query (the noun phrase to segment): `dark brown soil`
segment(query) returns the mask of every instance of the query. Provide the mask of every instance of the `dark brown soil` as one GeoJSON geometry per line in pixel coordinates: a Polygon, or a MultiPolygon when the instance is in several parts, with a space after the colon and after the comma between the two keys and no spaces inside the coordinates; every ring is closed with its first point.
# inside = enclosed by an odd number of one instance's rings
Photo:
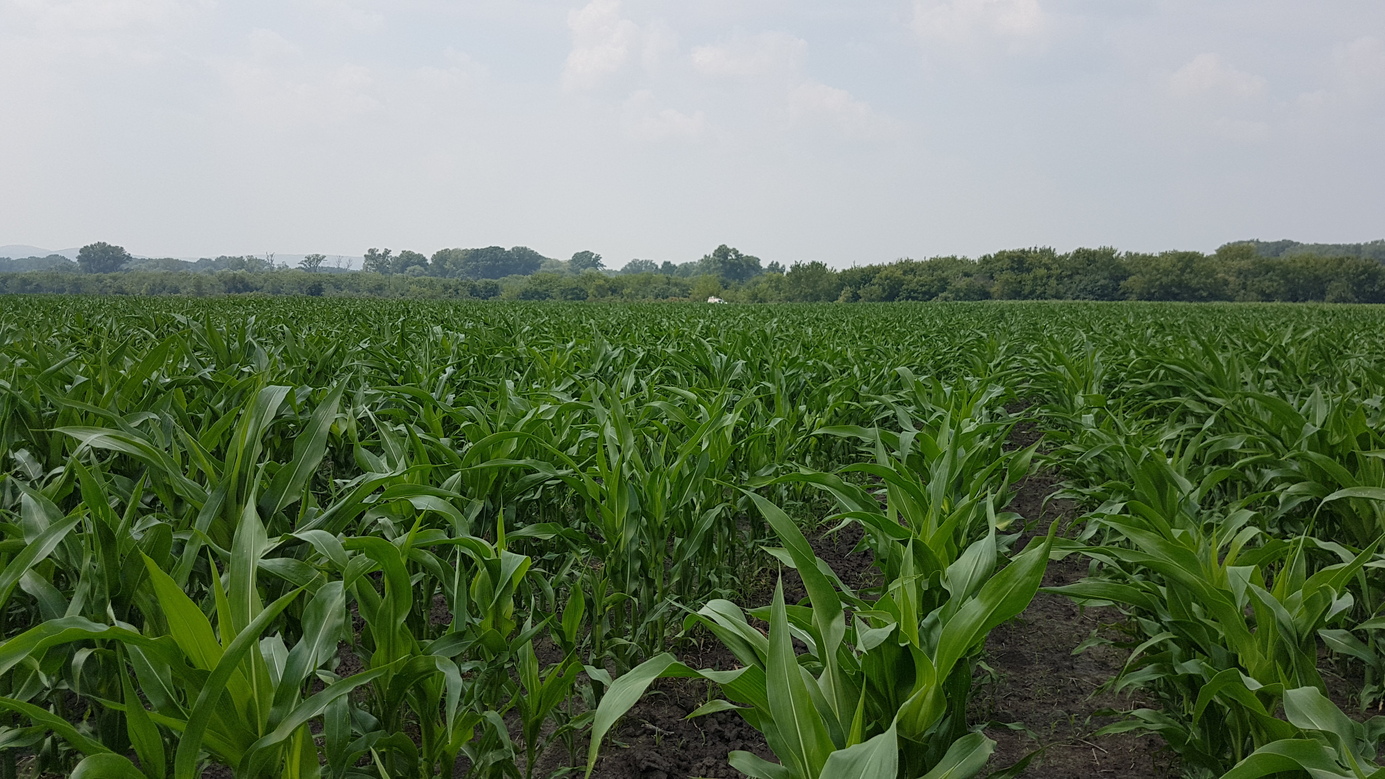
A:
{"type": "MultiPolygon", "coordinates": [[[[728,765],[728,753],[739,750],[748,751],[768,760],[774,759],[762,735],[731,710],[686,721],[686,715],[715,697],[715,690],[703,680],[676,679],[658,681],[651,690],[625,717],[603,747],[594,775],[603,779],[682,779],[689,776],[710,779],[731,779],[742,776],[728,765]]],[[[808,535],[816,554],[830,565],[848,587],[863,588],[879,581],[868,552],[852,553],[863,532],[854,523],[835,533],[826,527],[808,535]]],[[[677,653],[680,660],[691,667],[727,670],[737,667],[735,656],[709,635],[703,641],[677,653]]],[[[778,571],[769,571],[748,585],[746,604],[757,606],[770,603],[778,571]]],[[[791,603],[806,597],[799,576],[790,569],[782,571],[786,600],[791,603]]]]}
{"type": "MultiPolygon", "coordinates": [[[[593,775],[605,779],[670,779],[688,777],[731,778],[740,776],[727,762],[728,753],[735,750],[748,751],[767,759],[774,759],[762,736],[734,712],[722,712],[687,721],[686,715],[711,699],[715,692],[703,680],[673,679],[656,682],[607,739],[593,775]]],[[[679,653],[680,660],[695,668],[732,669],[736,659],[713,638],[701,645],[679,653]]]]}
{"type": "MultiPolygon", "coordinates": [[[[1011,766],[1039,750],[1023,776],[1062,779],[1070,777],[1113,776],[1140,778],[1177,776],[1172,757],[1158,737],[1127,734],[1096,736],[1094,732],[1114,719],[1097,715],[1098,710],[1131,708],[1131,701],[1096,691],[1122,668],[1126,653],[1111,646],[1096,646],[1074,656],[1073,650],[1095,633],[1116,637],[1112,627],[1122,618],[1115,609],[1081,608],[1065,597],[1041,592],[1018,618],[997,628],[988,637],[983,658],[991,673],[980,673],[972,704],[972,721],[992,723],[985,732],[998,743],[989,768],[994,771],[1011,766]]],[[[1042,535],[1057,520],[1061,534],[1075,517],[1075,508],[1065,500],[1048,501],[1060,482],[1055,473],[1039,472],[1020,482],[1009,509],[1025,517],[1031,528],[1026,536],[1042,535]]],[[[1054,587],[1074,583],[1087,573],[1086,560],[1076,556],[1049,563],[1042,585],[1054,587]]],[[[1041,436],[1030,423],[1022,423],[1012,431],[1010,446],[1029,446],[1041,436]]]]}

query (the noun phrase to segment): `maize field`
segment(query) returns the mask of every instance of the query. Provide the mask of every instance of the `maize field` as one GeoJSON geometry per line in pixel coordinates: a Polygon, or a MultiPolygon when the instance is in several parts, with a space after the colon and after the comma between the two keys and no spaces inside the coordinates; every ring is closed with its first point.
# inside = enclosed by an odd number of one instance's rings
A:
{"type": "Polygon", "coordinates": [[[1070,649],[1120,658],[1096,692],[1120,703],[1083,737],[1093,750],[1137,736],[1167,756],[1158,776],[1384,778],[1385,616],[1385,312],[1367,306],[1026,303],[736,306],[453,303],[407,301],[31,297],[0,299],[0,778],[67,776],[109,779],[728,776],[801,779],[1069,776],[1040,723],[994,719],[979,702],[1007,688],[996,631],[1045,633],[1031,606],[1057,602],[1111,619],[1070,649]],[[1016,494],[1048,473],[1059,513],[1016,510],[1016,494]],[[680,764],[685,717],[715,760],[680,764]],[[659,701],[699,699],[660,720],[659,701]],[[1002,760],[998,742],[1028,745],[1002,760]],[[1079,572],[1055,583],[1055,565],[1079,572]]]}

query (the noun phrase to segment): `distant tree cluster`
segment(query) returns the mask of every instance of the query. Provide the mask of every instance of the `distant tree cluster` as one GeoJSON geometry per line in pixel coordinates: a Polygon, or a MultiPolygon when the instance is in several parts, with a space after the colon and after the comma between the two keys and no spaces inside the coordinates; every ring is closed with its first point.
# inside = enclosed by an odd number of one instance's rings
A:
{"type": "Polygon", "coordinates": [[[1352,257],[1377,260],[1385,263],[1385,239],[1352,244],[1324,244],[1302,243],[1290,240],[1283,240],[1268,242],[1256,240],[1236,242],[1232,245],[1250,245],[1258,256],[1277,258],[1301,255],[1309,255],[1327,257],[1352,257]]]}
{"type": "Polygon", "coordinates": [[[13,259],[5,257],[0,257],[0,273],[19,273],[41,271],[76,273],[79,269],[74,261],[64,256],[56,254],[52,254],[42,257],[29,257],[13,259]]]}
{"type": "Polygon", "coordinates": [[[307,255],[294,271],[273,263],[273,257],[227,256],[195,261],[134,259],[121,247],[100,243],[81,248],[76,264],[62,257],[0,259],[0,293],[28,292],[203,295],[244,294],[342,295],[574,301],[706,299],[713,295],[734,302],[853,302],[1011,300],[1103,300],[1344,302],[1385,303],[1385,241],[1340,245],[1242,241],[1224,245],[1212,254],[1190,251],[1133,254],[1108,247],[1078,249],[1064,254],[1047,247],[1005,250],[974,259],[953,256],[833,269],[819,261],[792,263],[787,269],[723,244],[696,261],[681,263],[634,258],[618,271],[607,270],[601,254],[581,250],[565,261],[548,258],[526,247],[439,250],[430,257],[409,250],[369,249],[363,273],[327,266],[324,254],[307,255]]]}
{"type": "Polygon", "coordinates": [[[300,269],[279,269],[272,272],[233,270],[204,273],[176,273],[140,270],[106,274],[89,274],[55,271],[0,273],[0,294],[66,294],[215,296],[248,294],[269,295],[414,298],[492,299],[501,296],[501,285],[493,280],[476,281],[456,279],[421,278],[363,273],[315,273],[300,269]]]}
{"type": "Polygon", "coordinates": [[[539,271],[549,259],[530,248],[519,246],[508,249],[497,246],[469,249],[441,249],[429,257],[411,250],[403,250],[396,254],[390,249],[371,248],[364,254],[363,271],[378,274],[477,280],[484,279],[496,279],[517,275],[528,275],[539,271]]]}

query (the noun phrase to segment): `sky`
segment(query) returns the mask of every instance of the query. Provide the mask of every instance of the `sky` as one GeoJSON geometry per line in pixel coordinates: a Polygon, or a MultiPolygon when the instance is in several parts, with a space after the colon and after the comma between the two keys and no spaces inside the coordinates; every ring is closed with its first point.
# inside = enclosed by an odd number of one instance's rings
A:
{"type": "Polygon", "coordinates": [[[446,247],[526,245],[557,259],[590,249],[618,268],[631,258],[692,261],[725,242],[769,262],[823,261],[836,267],[1029,246],[1205,250],[1239,239],[1351,242],[1385,238],[1385,4],[1379,0],[892,0],[829,2],[822,0],[452,0],[0,0],[0,242],[60,249],[106,240],[145,256],[290,253],[361,254],[370,246],[431,252],[446,247]]]}

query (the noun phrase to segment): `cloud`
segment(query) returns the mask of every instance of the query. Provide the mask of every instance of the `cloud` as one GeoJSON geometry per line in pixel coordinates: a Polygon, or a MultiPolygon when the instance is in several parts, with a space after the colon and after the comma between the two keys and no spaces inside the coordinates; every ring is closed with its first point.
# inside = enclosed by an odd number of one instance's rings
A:
{"type": "Polygon", "coordinates": [[[807,42],[784,32],[766,32],[754,36],[738,35],[726,44],[700,46],[693,49],[691,57],[694,68],[701,74],[720,77],[757,77],[797,72],[800,68],[807,48],[807,42]]]}
{"type": "Polygon", "coordinates": [[[568,24],[572,34],[573,46],[566,61],[562,77],[565,88],[578,90],[594,88],[608,77],[620,71],[630,60],[640,38],[640,27],[632,21],[621,16],[619,0],[593,0],[584,7],[569,13],[568,24]]]}
{"type": "Polygon", "coordinates": [[[273,30],[256,29],[248,37],[249,56],[222,65],[222,78],[232,97],[232,110],[238,115],[275,127],[290,127],[300,125],[328,125],[375,111],[383,105],[375,94],[376,80],[371,68],[349,63],[318,63],[307,58],[301,48],[273,30]]]}
{"type": "MultiPolygon", "coordinates": [[[[737,32],[727,41],[695,47],[691,52],[690,60],[696,72],[711,79],[735,79],[746,83],[739,95],[768,121],[761,129],[774,136],[786,131],[824,127],[841,136],[857,139],[870,139],[888,136],[899,128],[894,121],[877,112],[867,103],[854,97],[849,91],[822,83],[805,76],[808,41],[782,31],[766,31],[754,35],[737,32]]],[[[744,128],[751,113],[742,111],[736,125],[744,128]]]]}
{"type": "Polygon", "coordinates": [[[655,108],[655,98],[652,90],[639,90],[631,95],[625,103],[623,123],[626,134],[633,139],[644,141],[664,141],[668,140],[689,141],[699,140],[708,133],[709,127],[705,113],[699,110],[689,114],[670,108],[655,108]]]}
{"type": "Polygon", "coordinates": [[[1168,82],[1169,91],[1176,97],[1185,98],[1208,96],[1220,98],[1250,98],[1263,94],[1267,83],[1262,77],[1239,70],[1222,62],[1216,53],[1202,53],[1172,74],[1168,82]]]}
{"type": "Polygon", "coordinates": [[[1038,0],[915,0],[912,27],[916,34],[927,42],[959,47],[971,46],[986,38],[1008,42],[1013,50],[1041,40],[1046,34],[1050,25],[1049,18],[1038,0]]]}
{"type": "Polygon", "coordinates": [[[643,40],[641,61],[645,69],[652,72],[657,69],[678,52],[678,37],[675,31],[665,23],[655,21],[645,26],[641,31],[643,40]]]}
{"type": "Polygon", "coordinates": [[[790,92],[788,99],[788,110],[791,121],[797,125],[809,120],[825,122],[847,137],[861,139],[872,139],[890,136],[899,130],[898,124],[893,120],[876,112],[869,104],[853,97],[848,91],[813,81],[805,81],[790,92]]]}
{"type": "Polygon", "coordinates": [[[486,67],[464,52],[449,49],[443,53],[444,64],[440,66],[436,65],[424,65],[411,71],[411,80],[428,92],[437,95],[474,89],[491,74],[486,67]]]}

